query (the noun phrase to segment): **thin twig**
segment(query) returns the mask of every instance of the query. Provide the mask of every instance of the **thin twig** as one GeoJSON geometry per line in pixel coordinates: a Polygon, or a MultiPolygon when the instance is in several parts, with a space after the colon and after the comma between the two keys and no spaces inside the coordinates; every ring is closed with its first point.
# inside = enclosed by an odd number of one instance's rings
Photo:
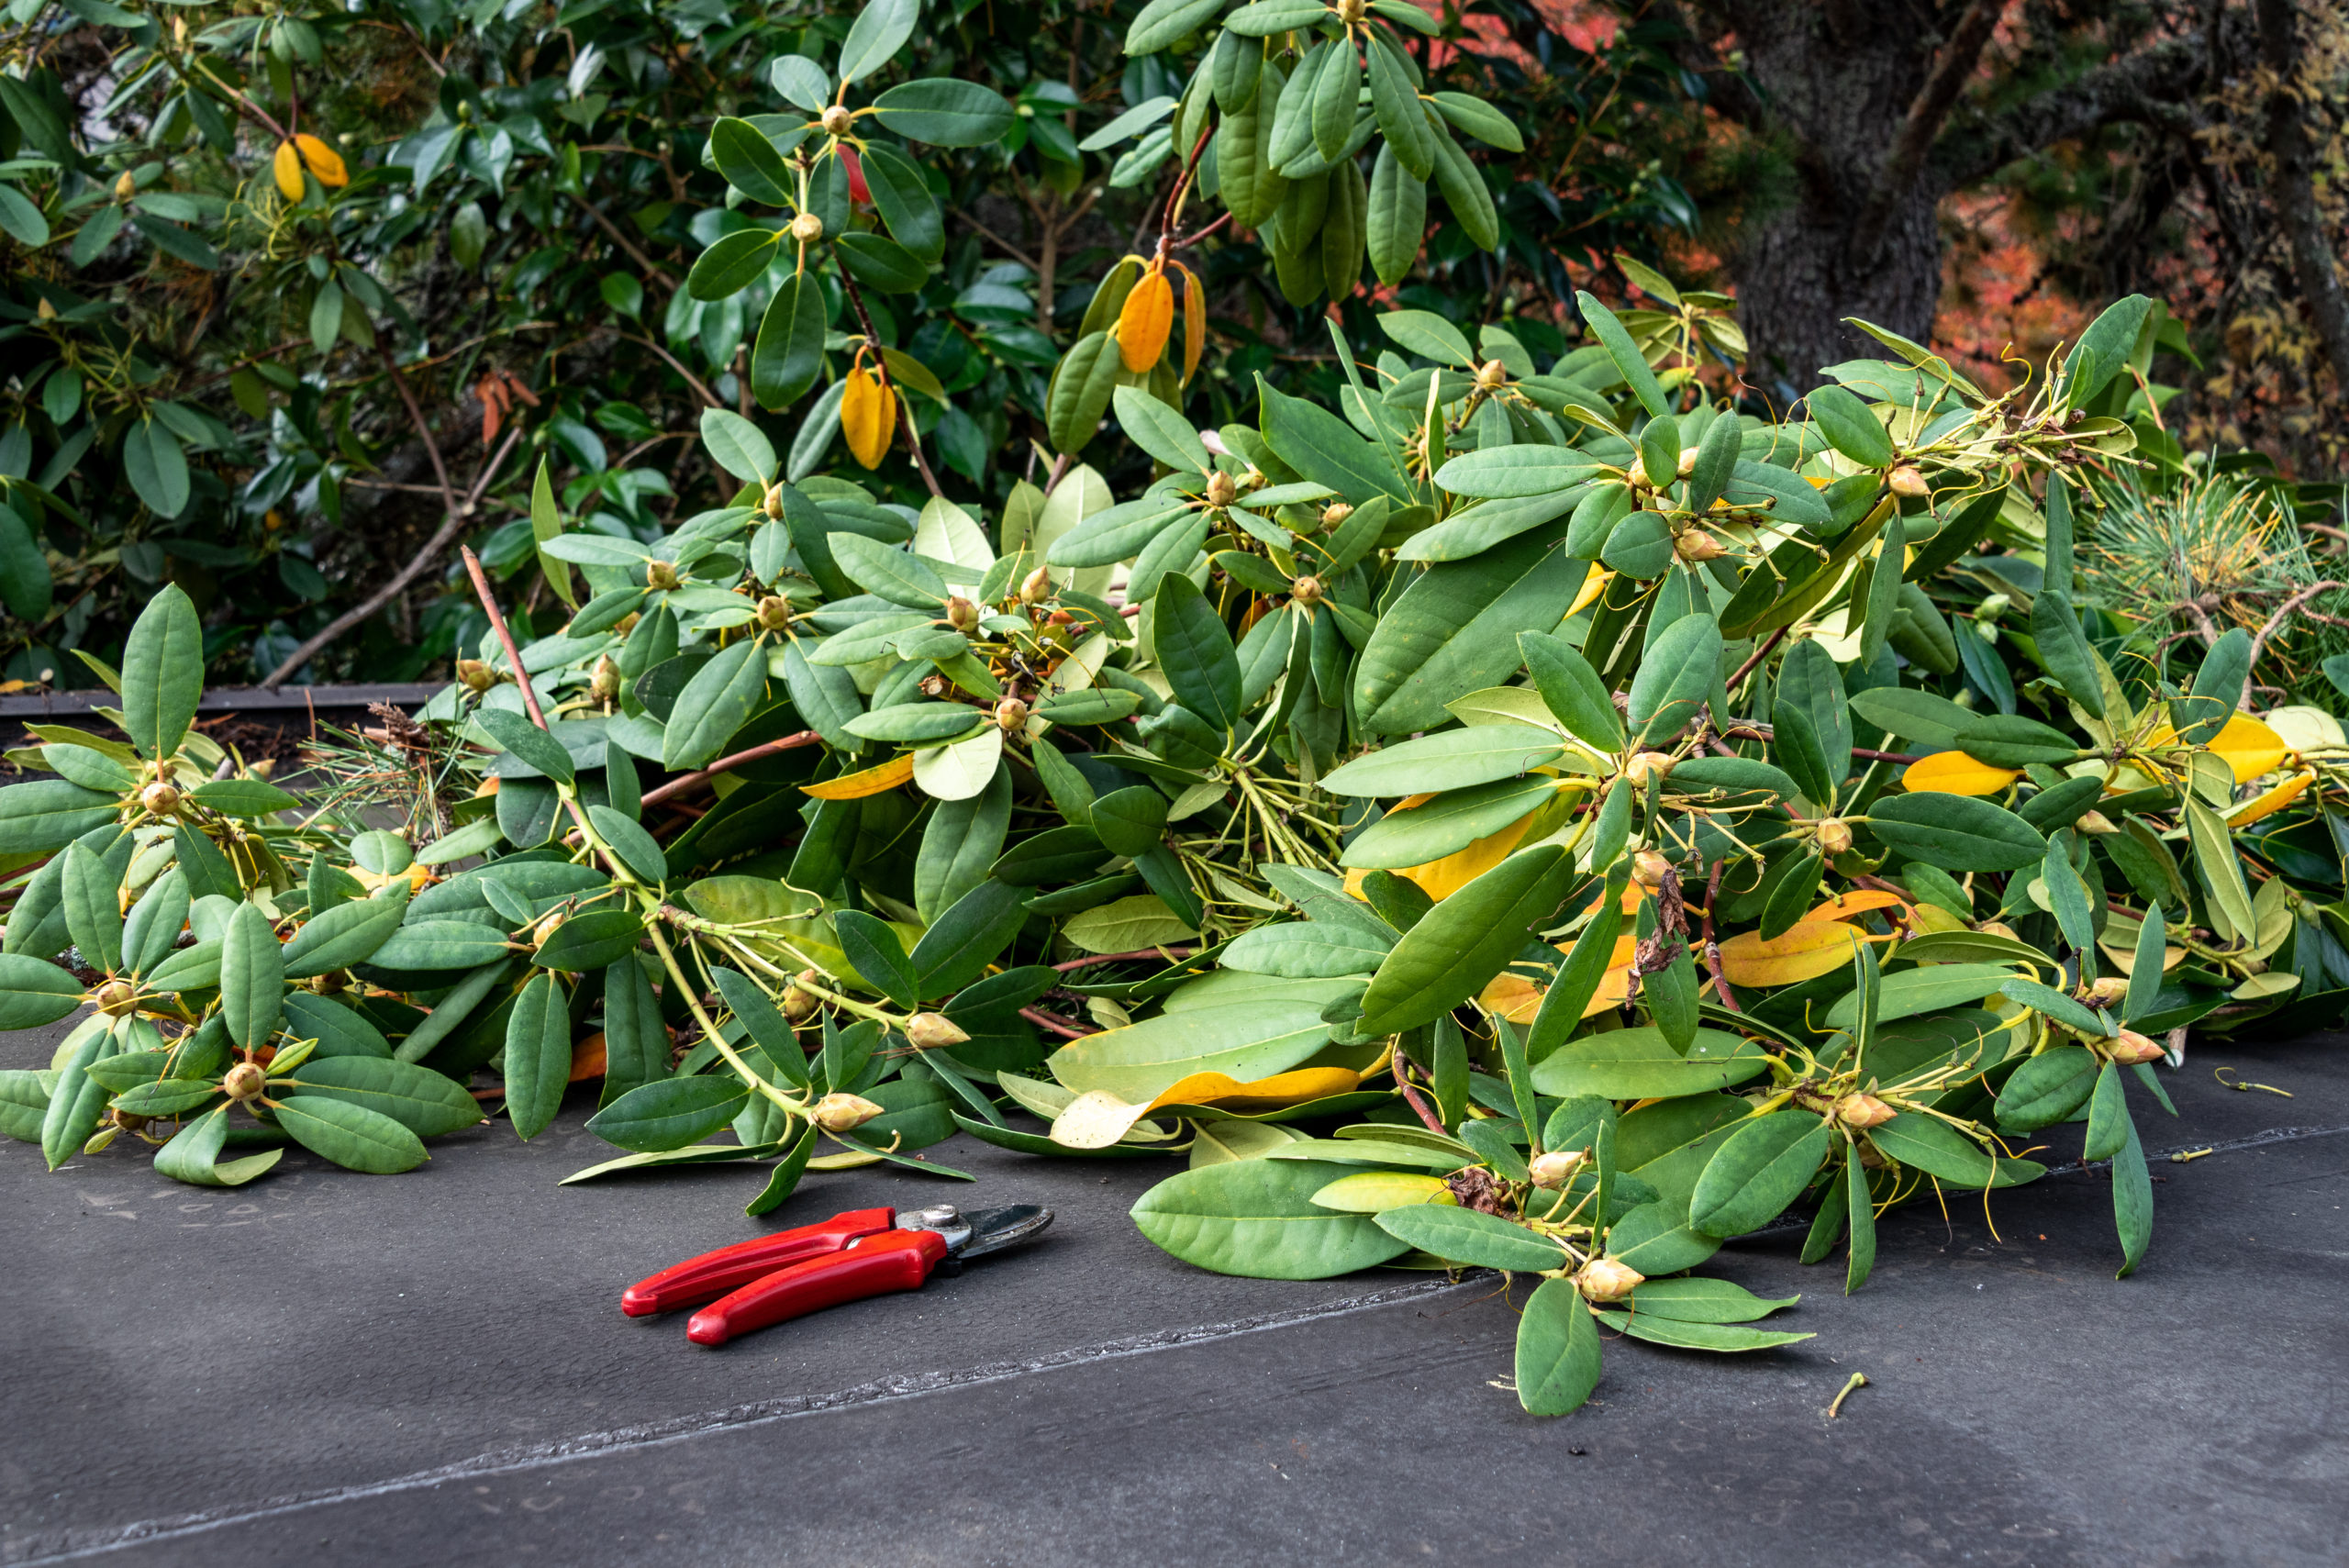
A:
{"type": "Polygon", "coordinates": [[[1072,1040],[1084,1038],[1091,1033],[1099,1031],[1076,1027],[1059,1018],[1032,1007],[1024,1007],[1019,1010],[1019,1016],[1037,1025],[1066,1039],[1072,1040]]]}
{"type": "Polygon", "coordinates": [[[484,569],[470,547],[462,547],[460,556],[494,631],[506,651],[530,718],[537,727],[551,733],[551,728],[523,664],[518,647],[498,606],[484,569]]]}
{"type": "MultiPolygon", "coordinates": [[[[885,395],[902,398],[890,374],[881,343],[854,279],[844,269],[840,275],[844,290],[857,315],[867,344],[872,349],[885,395]]],[[[907,449],[930,495],[941,501],[946,498],[923,453],[908,405],[901,428],[907,449]]]]}
{"type": "Polygon", "coordinates": [[[654,280],[673,292],[678,286],[672,277],[628,238],[596,205],[583,196],[574,196],[580,204],[622,250],[654,280]]]}
{"type": "Polygon", "coordinates": [[[1721,881],[1727,862],[1725,858],[1715,862],[1709,875],[1700,939],[1717,996],[1724,1006],[1733,1011],[1743,1011],[1726,979],[1715,928],[1715,914],[1721,881]]]}
{"type": "Polygon", "coordinates": [[[2343,591],[2343,584],[2324,582],[2299,590],[2278,606],[2254,635],[2252,641],[2249,664],[2255,669],[2268,641],[2279,631],[2289,616],[2320,594],[2330,591],[2343,591]]]}
{"type": "Polygon", "coordinates": [[[821,737],[810,728],[718,759],[701,770],[683,775],[644,794],[640,804],[645,807],[660,804],[708,782],[713,777],[769,756],[819,742],[821,737]]]}
{"type": "Polygon", "coordinates": [[[1735,692],[1745,679],[1787,633],[1788,628],[1781,627],[1773,632],[1737,670],[1725,684],[1724,692],[1735,692]]]}
{"type": "Polygon", "coordinates": [[[408,410],[440,482],[439,490],[446,512],[441,525],[410,561],[377,591],[303,643],[260,684],[273,690],[295,673],[317,653],[392,602],[433,563],[472,520],[481,496],[522,433],[518,424],[485,463],[462,503],[452,492],[440,450],[408,386],[386,350],[384,365],[408,410]]]}
{"type": "Polygon", "coordinates": [[[1152,959],[1182,958],[1192,956],[1197,950],[1187,948],[1176,949],[1152,949],[1089,956],[1055,964],[1052,968],[1063,973],[1113,962],[1152,959]]]}
{"type": "Polygon", "coordinates": [[[640,344],[651,349],[684,378],[707,406],[723,408],[724,405],[713,391],[663,347],[648,337],[618,331],[617,336],[640,344]]]}
{"type": "Polygon", "coordinates": [[[1407,1074],[1417,1066],[1398,1050],[1392,1054],[1391,1070],[1395,1081],[1407,1103],[1431,1130],[1441,1136],[1450,1136],[1440,1118],[1431,1110],[1407,1074]]]}
{"type": "Polygon", "coordinates": [[[1041,270],[1036,261],[1016,245],[1006,239],[968,214],[958,210],[954,215],[957,219],[994,244],[1016,262],[1041,275],[1041,270]]]}

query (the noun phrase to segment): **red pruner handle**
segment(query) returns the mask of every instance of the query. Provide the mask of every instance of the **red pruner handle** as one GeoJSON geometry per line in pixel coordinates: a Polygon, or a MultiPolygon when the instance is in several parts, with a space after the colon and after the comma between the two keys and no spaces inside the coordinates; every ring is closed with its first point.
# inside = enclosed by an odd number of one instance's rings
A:
{"type": "Polygon", "coordinates": [[[895,1225],[895,1208],[882,1207],[843,1212],[818,1223],[779,1231],[695,1256],[642,1280],[624,1292],[621,1304],[626,1316],[646,1316],[708,1303],[781,1268],[836,1252],[860,1238],[889,1231],[895,1225]]]}
{"type": "Polygon", "coordinates": [[[737,1336],[815,1311],[877,1295],[919,1288],[948,1251],[944,1239],[932,1230],[892,1231],[861,1240],[843,1250],[777,1271],[697,1311],[688,1323],[687,1339],[705,1346],[719,1346],[737,1336]]]}

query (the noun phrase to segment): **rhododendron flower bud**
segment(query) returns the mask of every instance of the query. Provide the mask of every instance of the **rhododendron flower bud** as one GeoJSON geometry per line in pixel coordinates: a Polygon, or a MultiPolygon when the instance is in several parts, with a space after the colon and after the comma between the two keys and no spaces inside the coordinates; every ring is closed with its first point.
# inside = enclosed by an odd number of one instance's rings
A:
{"type": "Polygon", "coordinates": [[[1586,1161],[1586,1153],[1578,1151],[1547,1152],[1537,1156],[1529,1162],[1533,1184],[1538,1187],[1553,1190],[1564,1187],[1586,1161]]]}
{"type": "Polygon", "coordinates": [[[1835,1103],[1834,1117],[1845,1126],[1854,1129],[1864,1129],[1880,1125],[1893,1118],[1898,1113],[1887,1104],[1873,1095],[1863,1093],[1855,1093],[1844,1096],[1835,1103]]]}
{"type": "Polygon", "coordinates": [[[1571,1279],[1585,1300],[1601,1304],[1619,1302],[1629,1296],[1646,1277],[1629,1265],[1610,1258],[1598,1258],[1586,1262],[1571,1279]]]}
{"type": "Polygon", "coordinates": [[[970,1038],[965,1031],[942,1014],[926,1012],[913,1015],[907,1021],[904,1031],[910,1043],[920,1049],[942,1048],[967,1042],[970,1038]]]}
{"type": "Polygon", "coordinates": [[[828,1132],[838,1133],[849,1131],[884,1113],[885,1107],[863,1096],[842,1092],[825,1095],[813,1108],[810,1118],[818,1127],[828,1132]]]}
{"type": "Polygon", "coordinates": [[[1658,771],[1670,768],[1671,759],[1667,753],[1656,751],[1642,751],[1631,756],[1624,765],[1623,777],[1633,785],[1644,785],[1652,774],[1658,771]]]}

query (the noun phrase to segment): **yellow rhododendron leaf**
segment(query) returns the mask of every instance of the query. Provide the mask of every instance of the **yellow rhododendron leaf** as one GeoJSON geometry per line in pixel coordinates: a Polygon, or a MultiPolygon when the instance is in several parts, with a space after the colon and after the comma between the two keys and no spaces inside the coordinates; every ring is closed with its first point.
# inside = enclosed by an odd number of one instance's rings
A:
{"type": "Polygon", "coordinates": [[[1210,1106],[1237,1114],[1256,1114],[1349,1092],[1359,1086],[1360,1075],[1346,1068],[1326,1067],[1298,1069],[1244,1083],[1219,1073],[1202,1073],[1186,1076],[1157,1095],[1144,1110],[1176,1105],[1210,1106]]]}
{"type": "Polygon", "coordinates": [[[2316,775],[2312,770],[2297,774],[2272,787],[2254,799],[2235,808],[2226,816],[2229,828],[2242,828],[2268,817],[2295,801],[2313,784],[2316,775]]]}
{"type": "Polygon", "coordinates": [[[1436,1175],[1380,1171],[1366,1171],[1335,1180],[1313,1194],[1310,1200],[1315,1206],[1349,1213],[1375,1214],[1396,1208],[1423,1204],[1456,1205],[1457,1199],[1444,1178],[1436,1175]]]}
{"type": "Polygon", "coordinates": [[[1620,964],[1610,966],[1605,973],[1589,1003],[1586,1005],[1581,1017],[1586,1018],[1612,1007],[1620,1006],[1629,995],[1631,970],[1628,955],[1620,964]]]}
{"type": "Polygon", "coordinates": [[[859,366],[851,370],[846,379],[840,410],[842,433],[853,458],[867,470],[875,469],[885,456],[894,435],[896,414],[894,398],[869,372],[859,366]]]}
{"type": "MultiPolygon", "coordinates": [[[[1419,865],[1396,869],[1393,874],[1418,885],[1433,900],[1439,902],[1504,860],[1522,839],[1538,810],[1444,858],[1419,865]]],[[[1350,870],[1343,884],[1347,895],[1361,899],[1365,870],[1350,870]]],[[[1436,797],[1432,795],[1411,795],[1397,803],[1388,814],[1411,809],[1436,797]]]]}
{"type": "Polygon", "coordinates": [[[1611,572],[1603,570],[1591,573],[1586,580],[1564,618],[1569,618],[1596,601],[1604,591],[1615,574],[1611,572]]]}
{"type": "Polygon", "coordinates": [[[1397,873],[1418,885],[1438,903],[1506,860],[1530,828],[1534,814],[1531,813],[1517,822],[1448,856],[1397,873]]]}
{"type": "Polygon", "coordinates": [[[1503,971],[1475,997],[1477,1005],[1486,1012],[1519,1025],[1530,1024],[1537,1014],[1545,992],[1522,975],[1503,971]]]}
{"type": "Polygon", "coordinates": [[[1905,910],[1910,908],[1911,901],[1896,893],[1875,889],[1852,889],[1830,898],[1801,917],[1801,922],[1849,920],[1865,912],[1897,907],[1905,910]]]}
{"type": "Polygon", "coordinates": [[[291,141],[280,143],[273,157],[273,172],[275,183],[287,202],[299,202],[306,193],[301,157],[291,141]]]}
{"type": "Polygon", "coordinates": [[[1336,1068],[1297,1069],[1244,1084],[1220,1073],[1198,1073],[1178,1081],[1146,1105],[1131,1104],[1108,1090],[1087,1091],[1070,1101],[1053,1119],[1050,1137],[1057,1143],[1075,1149],[1105,1149],[1117,1143],[1154,1109],[1166,1106],[1213,1106],[1241,1116],[1279,1109],[1349,1091],[1359,1085],[1360,1076],[1350,1070],[1336,1068]]]}
{"type": "MultiPolygon", "coordinates": [[[[1517,974],[1504,971],[1475,998],[1487,1011],[1519,1025],[1529,1025],[1536,1016],[1547,991],[1517,974]]],[[[1637,950],[1637,935],[1629,932],[1618,937],[1598,990],[1581,1014],[1585,1018],[1621,1004],[1629,994],[1630,971],[1637,950]]],[[[1562,943],[1558,950],[1562,954],[1570,951],[1572,943],[1562,943]]]]}
{"type": "Polygon", "coordinates": [[[1997,768],[1982,763],[1961,751],[1950,751],[1932,754],[1909,766],[1902,777],[1903,786],[1911,793],[1943,793],[1963,795],[1987,795],[2000,792],[2021,776],[2020,771],[1997,768]]]}
{"type": "Polygon", "coordinates": [[[349,184],[349,175],[343,160],[329,145],[316,136],[303,132],[293,139],[303,161],[323,185],[339,188],[349,184]]]}
{"type": "Polygon", "coordinates": [[[1841,920],[1804,920],[1772,939],[1764,939],[1758,930],[1743,931],[1720,943],[1722,973],[1734,985],[1776,987],[1815,978],[1849,965],[1859,944],[1866,940],[1864,933],[1841,920]]]}
{"type": "Polygon", "coordinates": [[[1136,284],[1124,302],[1116,327],[1115,334],[1124,366],[1129,373],[1141,374],[1152,370],[1163,357],[1171,334],[1174,307],[1172,288],[1163,271],[1153,268],[1136,284]]]}
{"type": "MultiPolygon", "coordinates": [[[[2239,712],[2232,716],[2217,736],[2209,740],[2206,749],[2226,762],[2237,784],[2247,784],[2278,767],[2290,749],[2277,732],[2252,716],[2239,712]]],[[[2145,750],[2156,750],[2179,743],[2175,728],[2165,723],[2156,728],[2144,742],[2145,750]]]]}
{"type": "Polygon", "coordinates": [[[875,767],[816,784],[800,786],[803,792],[819,799],[837,800],[860,798],[879,794],[902,784],[912,778],[914,764],[913,754],[906,753],[875,767]]]}
{"type": "Polygon", "coordinates": [[[1206,334],[1207,316],[1202,284],[1187,267],[1177,266],[1184,278],[1183,315],[1185,330],[1182,382],[1185,385],[1195,375],[1203,356],[1206,334]]]}
{"type": "Polygon", "coordinates": [[[2238,713],[2231,717],[2217,737],[2209,743],[2209,749],[2227,763],[2237,784],[2247,784],[2274,771],[2282,764],[2289,749],[2273,728],[2249,715],[2238,713]]]}

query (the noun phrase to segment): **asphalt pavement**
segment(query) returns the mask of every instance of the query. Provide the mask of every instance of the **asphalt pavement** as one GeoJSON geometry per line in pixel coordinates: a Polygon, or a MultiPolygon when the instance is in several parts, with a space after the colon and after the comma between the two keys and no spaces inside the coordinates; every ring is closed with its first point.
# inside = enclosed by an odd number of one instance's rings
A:
{"type": "MultiPolygon", "coordinates": [[[[295,1150],[273,1174],[233,1192],[172,1184],[125,1145],[45,1174],[32,1147],[0,1144],[7,1282],[0,1318],[0,1563],[87,1560],[155,1565],[576,1563],[1008,1564],[1538,1562],[1546,1564],[2339,1564],[2349,1546],[2349,1036],[2197,1049],[2167,1082],[2182,1116],[2140,1118],[2158,1184],[2152,1255],[2123,1282],[2102,1173],[2075,1169],[1981,1202],[1911,1206],[1883,1221],[1875,1278],[1847,1299],[1839,1266],[1798,1267],[1798,1236],[1763,1236],[1727,1248],[1709,1271],[1801,1303],[1769,1324],[1819,1336],[1780,1351],[1723,1358],[1610,1340],[1597,1397],[1572,1418],[1528,1418],[1507,1387],[1520,1283],[1387,1271],[1308,1284],[1224,1278],[1177,1262],[1141,1238],[1125,1211],[1173,1162],[1031,1159],[957,1139],[930,1151],[979,1181],[860,1172],[811,1176],[785,1208],[754,1222],[740,1213],[763,1174],[724,1164],[561,1188],[558,1178],[615,1152],[582,1130],[588,1095],[527,1145],[502,1120],[434,1143],[429,1165],[400,1178],[351,1175],[295,1150]],[[620,1288],[685,1254],[855,1207],[1043,1202],[1058,1215],[1044,1240],[911,1294],[855,1304],[707,1351],[686,1342],[680,1319],[623,1318],[620,1288]],[[1854,1371],[1868,1377],[1832,1420],[1823,1411],[1854,1371]],[[2221,1087],[2213,1069],[2290,1094],[2221,1087]]],[[[4,1066],[41,1065],[59,1029],[10,1038],[4,1066]]],[[[2055,1129],[2048,1161],[2076,1154],[2078,1129],[2055,1129]]]]}

